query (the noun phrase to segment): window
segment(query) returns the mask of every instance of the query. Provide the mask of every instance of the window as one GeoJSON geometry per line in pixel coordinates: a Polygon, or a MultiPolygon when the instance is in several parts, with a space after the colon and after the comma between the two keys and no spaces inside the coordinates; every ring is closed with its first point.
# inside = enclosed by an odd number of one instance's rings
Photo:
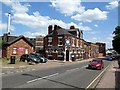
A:
{"type": "Polygon", "coordinates": [[[62,37],[58,37],[58,45],[62,45],[62,37]]]}
{"type": "Polygon", "coordinates": [[[72,38],[72,46],[75,46],[74,42],[74,38],[72,38]]]}
{"type": "Polygon", "coordinates": [[[78,39],[76,39],[76,47],[78,47],[78,39]]]}
{"type": "Polygon", "coordinates": [[[82,40],[80,40],[80,48],[82,48],[82,40]]]}
{"type": "Polygon", "coordinates": [[[13,54],[17,54],[17,48],[13,48],[13,54]]]}
{"type": "Polygon", "coordinates": [[[28,48],[25,49],[25,54],[28,54],[28,48]]]}
{"type": "Polygon", "coordinates": [[[52,45],[52,37],[48,37],[48,45],[52,45]]]}

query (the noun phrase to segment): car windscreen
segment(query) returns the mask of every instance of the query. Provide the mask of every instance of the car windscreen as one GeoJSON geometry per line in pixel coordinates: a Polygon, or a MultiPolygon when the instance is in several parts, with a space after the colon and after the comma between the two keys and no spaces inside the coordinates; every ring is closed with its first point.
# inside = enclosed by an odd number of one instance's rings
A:
{"type": "Polygon", "coordinates": [[[99,60],[92,60],[92,62],[96,62],[97,63],[101,61],[99,60]]]}

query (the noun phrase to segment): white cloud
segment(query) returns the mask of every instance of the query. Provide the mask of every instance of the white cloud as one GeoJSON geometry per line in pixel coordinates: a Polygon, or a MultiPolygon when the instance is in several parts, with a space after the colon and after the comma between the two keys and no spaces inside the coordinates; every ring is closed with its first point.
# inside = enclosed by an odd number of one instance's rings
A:
{"type": "MultiPolygon", "coordinates": [[[[30,4],[29,6],[29,4],[25,5],[22,5],[22,4],[18,2],[17,4],[16,2],[14,6],[14,3],[10,4],[9,3],[9,7],[11,4],[12,10],[14,13],[12,17],[11,15],[11,20],[13,24],[19,24],[24,25],[32,29],[38,30],[42,33],[39,34],[47,34],[47,29],[48,25],[52,24],[50,25],[52,25],[56,24],[64,28],[68,28],[72,25],[74,25],[76,27],[81,29],[82,30],[91,30],[91,28],[83,25],[84,24],[80,24],[78,25],[72,22],[68,23],[63,22],[65,21],[54,19],[49,18],[51,17],[45,16],[41,16],[39,12],[37,11],[30,15],[31,14],[28,14],[30,4]],[[21,10],[17,9],[15,8],[21,8],[21,10]]],[[[30,34],[32,34],[34,36],[31,32],[30,34]]],[[[36,32],[35,34],[37,35],[36,32]]],[[[27,35],[26,33],[25,35],[27,35]]]]}
{"type": "MultiPolygon", "coordinates": [[[[7,23],[0,23],[0,30],[8,32],[7,31],[7,23]]],[[[10,27],[11,32],[12,31],[16,30],[15,29],[15,28],[12,24],[10,27]]]]}
{"type": "Polygon", "coordinates": [[[96,24],[93,26],[98,27],[98,25],[96,24]]]}
{"type": "Polygon", "coordinates": [[[98,8],[85,10],[85,7],[81,5],[81,0],[51,0],[51,6],[53,7],[61,13],[67,16],[71,16],[72,19],[79,21],[87,22],[91,22],[95,20],[106,20],[107,18],[107,13],[109,12],[103,11],[99,9],[98,8]]]}
{"type": "Polygon", "coordinates": [[[111,1],[108,6],[107,4],[106,7],[106,8],[110,10],[114,9],[118,7],[118,1],[114,0],[115,1],[111,1]]]}
{"type": "Polygon", "coordinates": [[[81,0],[51,0],[51,6],[55,8],[55,9],[59,11],[63,14],[68,15],[66,16],[72,15],[77,12],[77,13],[81,13],[84,12],[85,6],[84,8],[81,4],[81,0]]]}
{"type": "Polygon", "coordinates": [[[3,29],[1,30],[6,29],[7,31],[7,24],[3,23],[5,24],[0,24],[0,29],[3,29]]]}
{"type": "Polygon", "coordinates": [[[89,30],[93,30],[91,28],[87,26],[83,26],[83,23],[80,23],[79,26],[80,30],[88,31],[89,30]]]}
{"type": "Polygon", "coordinates": [[[2,0],[3,3],[8,6],[12,8],[14,10],[10,10],[12,11],[10,12],[17,13],[15,12],[20,13],[28,12],[29,11],[28,7],[30,7],[30,5],[26,3],[26,4],[23,5],[18,2],[19,1],[6,0],[2,0]]]}
{"type": "Polygon", "coordinates": [[[44,36],[46,35],[39,32],[33,32],[35,33],[31,32],[26,32],[23,34],[27,37],[31,37],[32,38],[40,35],[44,36]]]}
{"type": "Polygon", "coordinates": [[[92,22],[94,20],[106,20],[107,18],[107,13],[109,12],[103,11],[99,10],[101,9],[96,8],[94,9],[89,9],[81,14],[76,14],[76,15],[71,17],[72,19],[85,22],[92,22]]]}
{"type": "Polygon", "coordinates": [[[98,32],[93,31],[89,33],[93,34],[96,34],[98,32]]]}
{"type": "Polygon", "coordinates": [[[95,37],[92,38],[92,39],[97,41],[98,39],[95,37]]]}
{"type": "Polygon", "coordinates": [[[95,37],[84,39],[87,41],[96,43],[97,42],[105,43],[106,44],[106,48],[112,48],[112,38],[108,36],[109,37],[102,39],[104,38],[99,37],[95,37]]]}

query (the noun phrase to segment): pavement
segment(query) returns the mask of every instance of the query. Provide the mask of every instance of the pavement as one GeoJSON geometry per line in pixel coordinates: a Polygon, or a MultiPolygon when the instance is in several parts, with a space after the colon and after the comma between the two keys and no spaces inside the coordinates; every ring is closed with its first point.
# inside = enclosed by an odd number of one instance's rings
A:
{"type": "Polygon", "coordinates": [[[112,63],[111,64],[107,70],[104,74],[100,81],[96,87],[97,88],[101,88],[114,89],[120,89],[120,69],[118,67],[117,61],[112,61],[112,63]]]}
{"type": "MultiPolygon", "coordinates": [[[[117,61],[110,61],[112,62],[109,67],[105,72],[103,76],[96,87],[97,88],[107,88],[118,89],[116,88],[120,89],[120,69],[118,67],[117,61]]],[[[83,62],[91,60],[92,59],[86,59],[86,60],[71,62],[65,61],[67,62],[55,60],[50,60],[50,61],[46,63],[42,63],[35,65],[21,65],[21,66],[13,64],[12,65],[2,66],[2,69],[14,69],[12,68],[17,69],[32,68],[32,69],[35,68],[39,68],[44,69],[42,68],[57,67],[63,65],[70,65],[72,63],[73,64],[77,64],[75,63],[81,62],[79,63],[83,62]]]]}
{"type": "Polygon", "coordinates": [[[50,60],[46,63],[44,63],[34,64],[34,63],[30,65],[29,64],[23,65],[19,64],[21,65],[13,64],[2,65],[2,70],[7,69],[18,69],[31,68],[41,68],[42,69],[51,67],[55,67],[63,65],[67,65],[79,63],[80,61],[80,63],[83,62],[91,60],[92,59],[85,59],[87,60],[83,60],[79,61],[81,60],[77,61],[72,61],[74,62],[70,61],[66,61],[54,60],[50,60]]]}

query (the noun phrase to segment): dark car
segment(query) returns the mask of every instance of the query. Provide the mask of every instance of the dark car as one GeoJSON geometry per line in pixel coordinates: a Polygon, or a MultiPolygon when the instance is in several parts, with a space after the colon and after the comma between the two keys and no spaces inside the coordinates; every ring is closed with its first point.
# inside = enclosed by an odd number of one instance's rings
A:
{"type": "Polygon", "coordinates": [[[110,61],[111,61],[115,58],[111,56],[107,56],[103,59],[110,61]]]}
{"type": "Polygon", "coordinates": [[[20,61],[25,62],[25,61],[29,62],[33,62],[38,63],[41,61],[39,57],[37,55],[33,54],[23,54],[22,56],[21,54],[20,61]]]}
{"type": "Polygon", "coordinates": [[[29,55],[27,54],[23,54],[22,56],[21,54],[20,61],[24,62],[28,60],[29,55]]]}
{"type": "Polygon", "coordinates": [[[103,67],[104,69],[104,63],[102,59],[94,59],[91,61],[90,62],[88,65],[88,68],[96,69],[100,69],[100,71],[103,67]]]}
{"type": "Polygon", "coordinates": [[[32,62],[39,63],[41,62],[41,60],[38,55],[31,53],[30,54],[27,59],[28,62],[32,62]]]}
{"type": "Polygon", "coordinates": [[[20,57],[20,61],[26,62],[24,61],[30,62],[41,63],[45,63],[49,60],[46,58],[45,58],[41,55],[37,53],[31,53],[28,55],[29,54],[24,54],[20,57]]]}
{"type": "Polygon", "coordinates": [[[45,63],[49,60],[46,58],[42,55],[38,53],[32,53],[36,55],[37,55],[40,60],[41,63],[45,63]]]}

